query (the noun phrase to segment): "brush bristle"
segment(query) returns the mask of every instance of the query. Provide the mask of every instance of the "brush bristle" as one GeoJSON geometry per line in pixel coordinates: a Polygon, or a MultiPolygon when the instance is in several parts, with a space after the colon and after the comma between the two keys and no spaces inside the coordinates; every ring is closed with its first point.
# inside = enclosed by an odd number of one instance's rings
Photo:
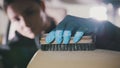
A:
{"type": "Polygon", "coordinates": [[[84,51],[95,50],[95,45],[91,43],[92,44],[82,43],[80,44],[47,44],[41,45],[41,50],[46,51],[84,51]]]}
{"type": "Polygon", "coordinates": [[[41,41],[41,50],[44,51],[86,51],[95,50],[95,44],[94,44],[92,36],[83,36],[81,40],[77,43],[75,43],[74,44],[73,39],[72,37],[69,44],[65,44],[61,43],[62,44],[56,44],[55,42],[49,43],[51,44],[46,44],[45,39],[46,38],[41,38],[40,43],[41,41]]]}

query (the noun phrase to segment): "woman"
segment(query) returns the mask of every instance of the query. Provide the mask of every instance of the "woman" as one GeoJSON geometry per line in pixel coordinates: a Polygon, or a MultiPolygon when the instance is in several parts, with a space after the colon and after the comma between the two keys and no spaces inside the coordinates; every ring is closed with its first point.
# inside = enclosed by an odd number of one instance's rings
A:
{"type": "Polygon", "coordinates": [[[11,49],[10,51],[6,52],[4,56],[5,60],[4,61],[8,68],[12,68],[16,66],[16,67],[21,68],[25,68],[31,58],[36,51],[37,49],[35,46],[34,38],[38,35],[41,35],[45,33],[49,33],[47,37],[46,38],[46,42],[49,43],[51,43],[55,38],[55,41],[59,44],[63,42],[64,44],[68,44],[71,36],[74,36],[74,40],[73,38],[74,43],[76,43],[80,40],[83,35],[92,33],[96,34],[96,47],[99,48],[115,50],[120,50],[120,47],[118,42],[119,36],[117,36],[115,31],[117,28],[118,32],[120,30],[115,26],[109,22],[107,21],[99,23],[96,21],[92,19],[88,19],[76,17],[68,15],[62,15],[62,17],[60,17],[60,14],[56,15],[50,14],[50,12],[46,13],[46,8],[43,1],[41,0],[4,0],[4,8],[6,12],[11,23],[12,25],[13,23],[16,27],[14,28],[16,29],[15,36],[10,42],[9,40],[9,45],[11,49]],[[112,33],[111,31],[112,28],[112,33]],[[61,18],[58,18],[59,17],[61,18]]]}

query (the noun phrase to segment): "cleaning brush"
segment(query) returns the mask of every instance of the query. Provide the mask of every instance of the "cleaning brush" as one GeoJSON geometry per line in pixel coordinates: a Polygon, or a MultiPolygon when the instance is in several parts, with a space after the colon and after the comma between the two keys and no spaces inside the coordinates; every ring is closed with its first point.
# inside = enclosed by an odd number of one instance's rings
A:
{"type": "Polygon", "coordinates": [[[73,40],[73,36],[71,39],[69,44],[65,44],[61,43],[62,44],[56,44],[56,42],[55,41],[49,44],[48,45],[45,41],[45,36],[41,37],[42,38],[38,37],[37,38],[39,39],[36,39],[38,48],[42,50],[43,51],[84,51],[95,50],[94,37],[92,36],[83,36],[79,42],[78,43],[74,43],[73,40]],[[38,43],[38,41],[39,41],[39,42],[38,43]]]}

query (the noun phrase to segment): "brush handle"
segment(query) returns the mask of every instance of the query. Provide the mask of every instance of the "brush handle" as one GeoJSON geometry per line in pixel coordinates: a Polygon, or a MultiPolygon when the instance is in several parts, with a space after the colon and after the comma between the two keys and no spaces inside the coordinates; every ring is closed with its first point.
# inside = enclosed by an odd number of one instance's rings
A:
{"type": "MultiPolygon", "coordinates": [[[[93,43],[93,41],[92,36],[83,36],[79,42],[77,43],[93,43]]],[[[47,44],[45,40],[46,34],[42,36],[40,40],[41,44],[47,44]]],[[[69,44],[74,43],[73,41],[73,37],[71,37],[70,42],[69,44]]],[[[57,44],[54,40],[51,44],[57,44]]]]}

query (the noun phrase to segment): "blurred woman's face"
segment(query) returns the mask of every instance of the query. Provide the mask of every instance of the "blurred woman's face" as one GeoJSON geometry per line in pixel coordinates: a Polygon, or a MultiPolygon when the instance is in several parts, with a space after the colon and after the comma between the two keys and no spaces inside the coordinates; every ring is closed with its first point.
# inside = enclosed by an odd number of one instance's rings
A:
{"type": "Polygon", "coordinates": [[[29,38],[34,38],[35,35],[40,34],[43,29],[44,26],[43,25],[44,21],[42,15],[44,13],[40,7],[41,6],[37,3],[32,1],[27,1],[23,2],[14,2],[9,5],[8,6],[6,10],[9,20],[10,18],[11,23],[15,25],[17,31],[24,36],[28,37],[29,38]]]}

